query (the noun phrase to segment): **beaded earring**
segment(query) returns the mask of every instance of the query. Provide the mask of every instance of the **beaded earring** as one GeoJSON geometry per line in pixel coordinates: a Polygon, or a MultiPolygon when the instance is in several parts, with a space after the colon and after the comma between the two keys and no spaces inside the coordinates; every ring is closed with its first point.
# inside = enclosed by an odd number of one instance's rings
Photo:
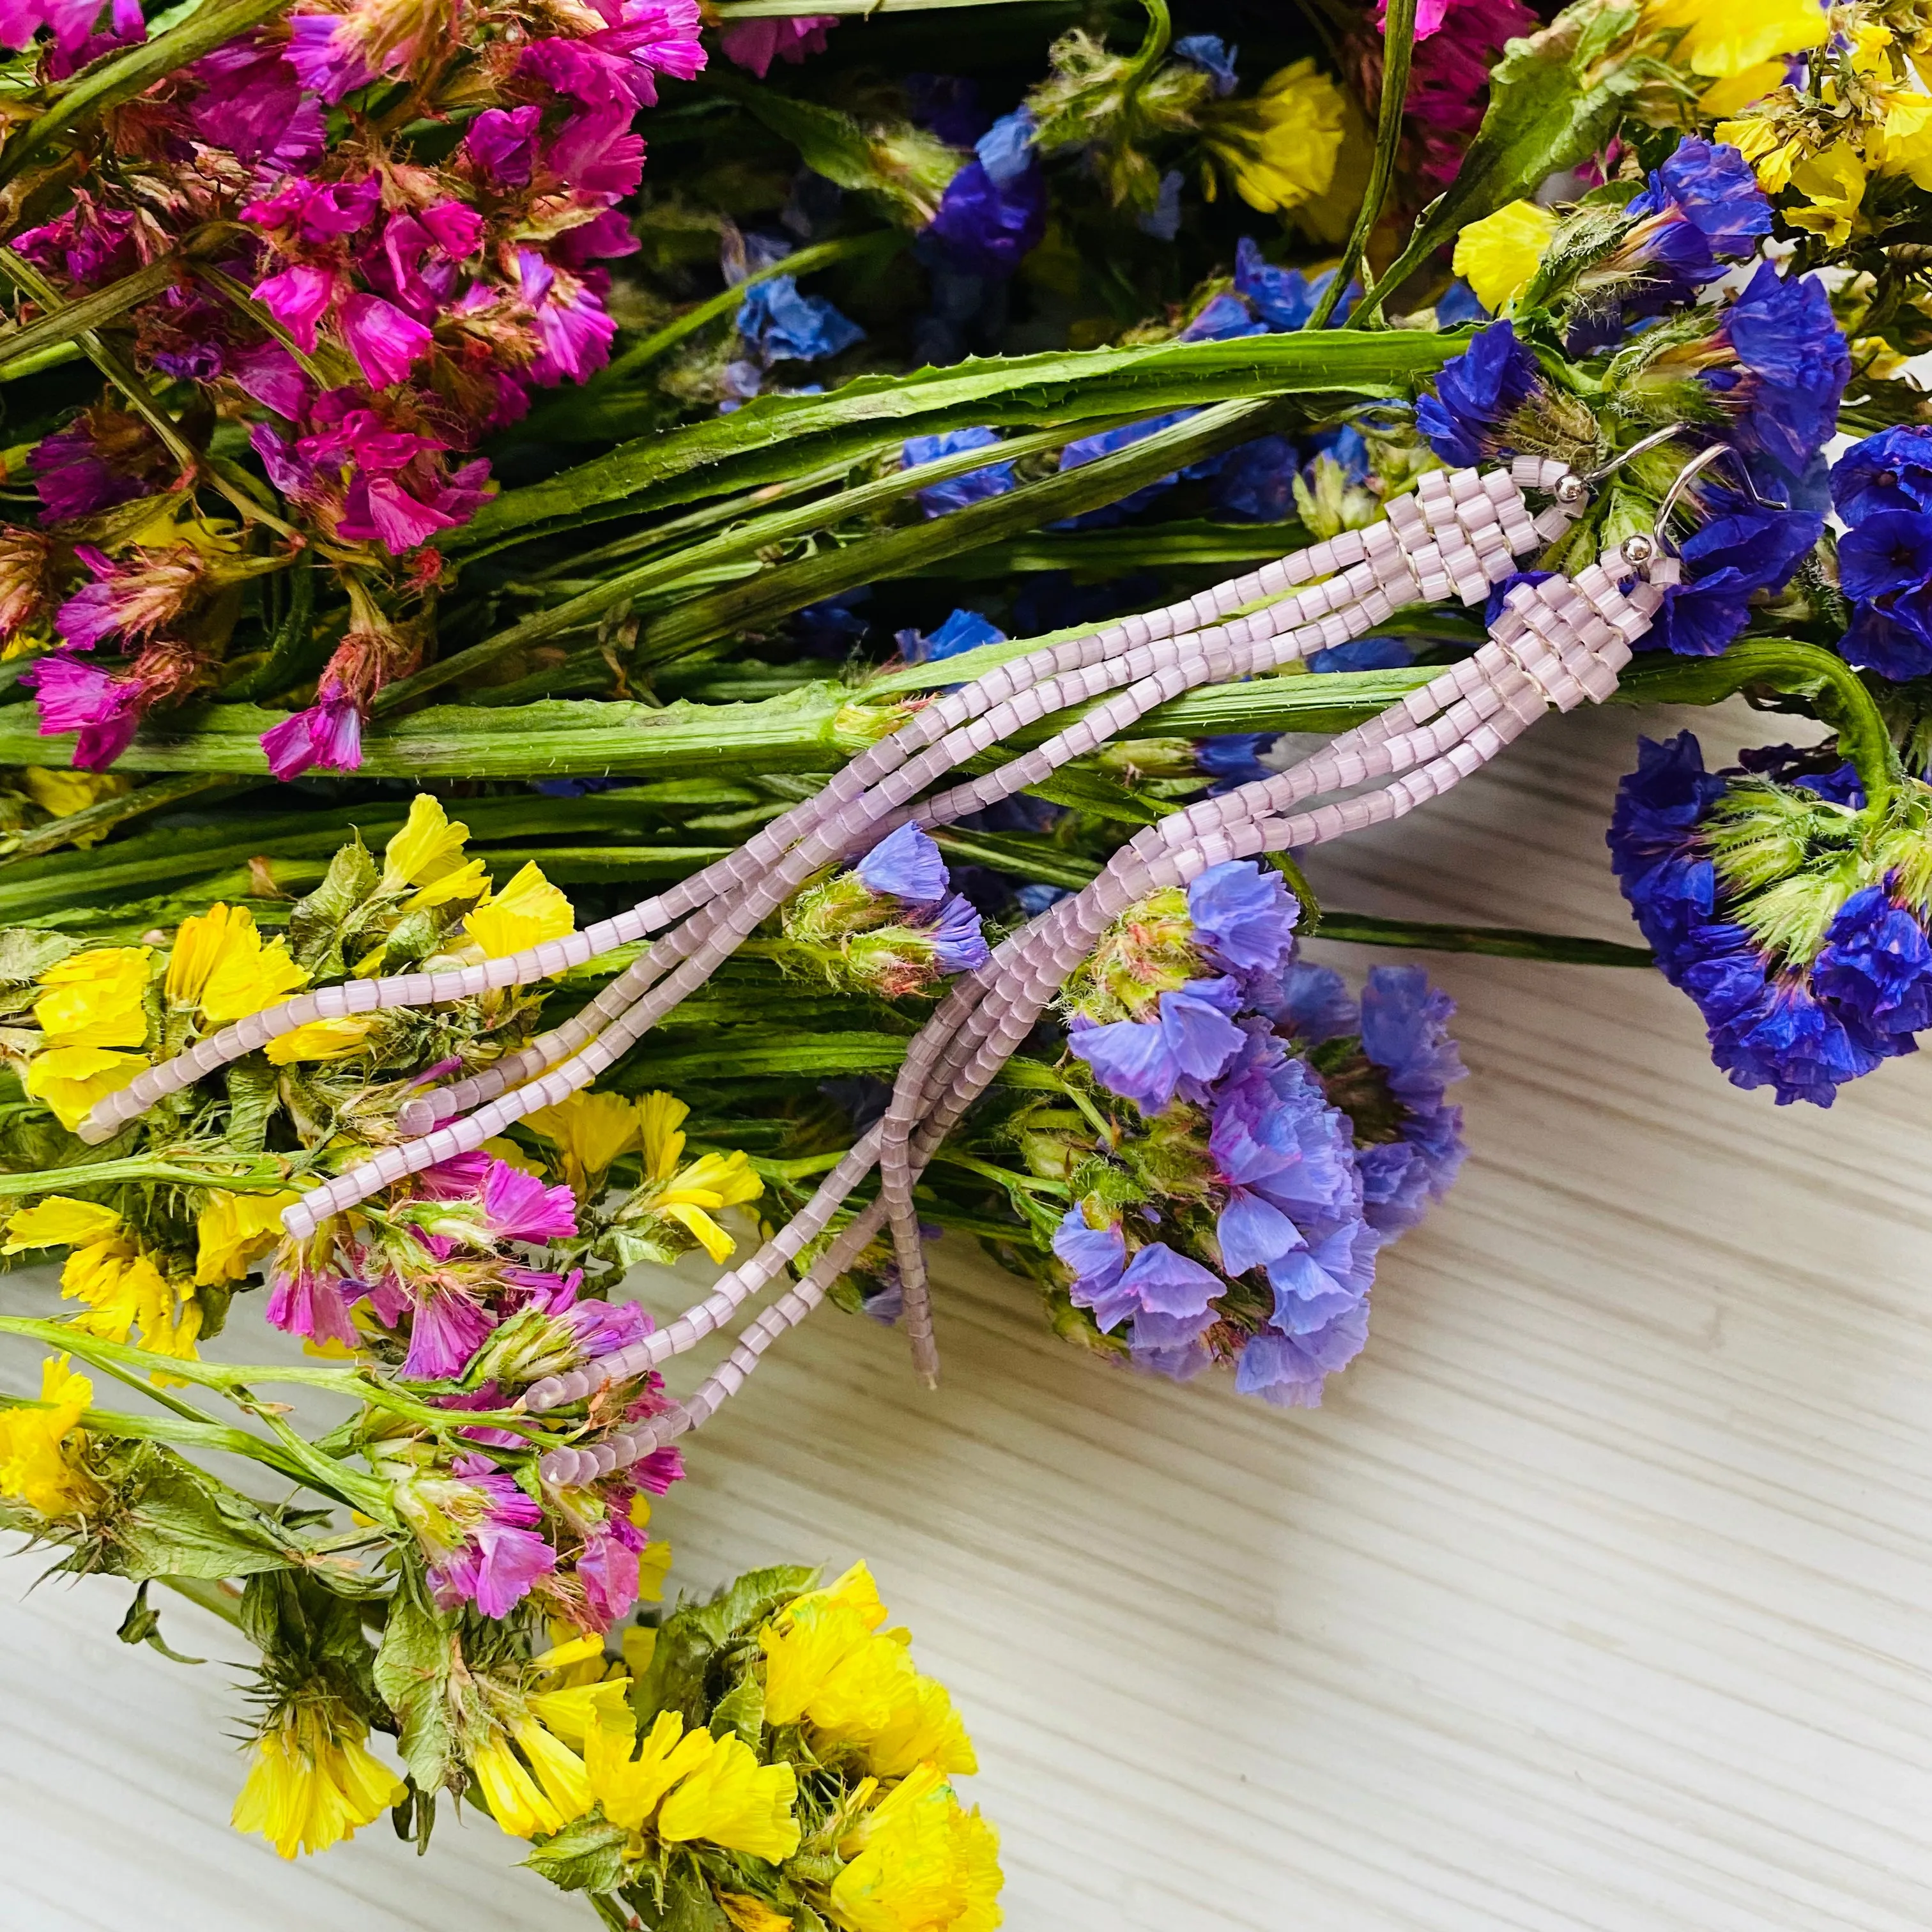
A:
{"type": "MultiPolygon", "coordinates": [[[[1058,641],[943,695],[730,856],[611,920],[508,957],[438,974],[414,973],[326,988],[231,1025],[102,1101],[79,1130],[98,1144],[166,1095],[312,1021],[467,998],[569,970],[619,946],[652,937],[648,950],[570,1021],[474,1076],[405,1102],[397,1121],[407,1139],[313,1190],[283,1216],[296,1238],[410,1174],[477,1148],[515,1120],[586,1087],[676,1006],[814,873],[863,853],[901,824],[944,825],[1042,782],[1186,689],[1270,670],[1371,632],[1402,607],[1456,598],[1473,606],[1582,514],[1592,484],[1557,460],[1521,456],[1507,470],[1430,472],[1376,524],[1340,534],[1174,604],[1058,641]],[[1048,716],[1105,697],[1075,724],[988,773],[935,793],[932,788],[963,762],[1048,716]],[[1550,500],[1532,514],[1526,490],[1550,500]]],[[[938,1366],[912,1187],[940,1142],[1024,1039],[1109,921],[1133,901],[1231,860],[1313,845],[1403,814],[1483,766],[1548,708],[1606,698],[1676,572],[1660,536],[1634,537],[1577,575],[1512,586],[1478,652],[1285,772],[1201,801],[1137,834],[1092,884],[1035,918],[955,986],[910,1046],[884,1117],[860,1138],[790,1223],[684,1315],[632,1348],[530,1389],[528,1406],[541,1412],[645,1372],[717,1330],[822,1233],[874,1166],[880,1194],[840,1232],[802,1280],[748,1325],[727,1361],[680,1406],[643,1429],[545,1457],[547,1480],[582,1480],[630,1462],[700,1424],[742,1383],[769,1343],[804,1316],[884,1226],[892,1228],[915,1365],[929,1381],[938,1366]]],[[[1674,484],[1668,502],[1721,446],[1712,446],[1674,484]]]]}

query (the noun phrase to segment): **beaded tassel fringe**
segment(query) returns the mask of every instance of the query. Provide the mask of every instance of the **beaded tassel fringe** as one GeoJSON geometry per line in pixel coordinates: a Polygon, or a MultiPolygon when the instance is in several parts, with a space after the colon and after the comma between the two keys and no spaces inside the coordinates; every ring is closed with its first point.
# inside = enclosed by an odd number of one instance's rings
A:
{"type": "MultiPolygon", "coordinates": [[[[1371,632],[1402,607],[1456,598],[1473,606],[1580,514],[1588,490],[1562,462],[1520,457],[1507,472],[1430,472],[1376,524],[1345,532],[1156,612],[1130,617],[1013,660],[937,700],[727,858],[612,919],[511,956],[442,973],[414,973],[322,988],[226,1028],[99,1103],[79,1132],[98,1144],[161,1099],[300,1025],[361,1012],[454,1000],[554,975],[654,934],[650,948],[572,1019],[479,1073],[405,1102],[397,1121],[408,1138],[310,1192],[283,1216],[297,1238],[409,1174],[477,1148],[515,1120],[586,1087],[716,970],[750,933],[818,872],[863,854],[900,824],[944,825],[1042,782],[1185,690],[1268,671],[1371,632]],[[1105,698],[1051,739],[980,778],[934,790],[960,764],[1047,716],[1105,698]],[[1552,498],[1532,516],[1525,489],[1552,498]]],[[[1570,578],[1514,586],[1478,652],[1285,772],[1201,801],[1137,834],[1085,890],[1061,900],[999,945],[986,964],[957,983],[910,1045],[884,1118],[853,1147],[789,1224],[682,1316],[632,1348],[530,1388],[528,1408],[544,1412],[644,1372],[720,1328],[826,1230],[868,1173],[880,1169],[880,1194],[834,1237],[803,1278],[747,1325],[728,1360],[682,1403],[642,1427],[545,1456],[541,1472],[552,1484],[581,1483],[629,1464],[702,1423],[742,1384],[767,1346],[808,1312],[883,1227],[892,1232],[914,1364],[929,1382],[938,1366],[913,1187],[938,1144],[1023,1041],[1107,924],[1134,901],[1232,860],[1318,844],[1403,814],[1480,768],[1546,711],[1607,698],[1676,570],[1636,541],[1570,578]]]]}

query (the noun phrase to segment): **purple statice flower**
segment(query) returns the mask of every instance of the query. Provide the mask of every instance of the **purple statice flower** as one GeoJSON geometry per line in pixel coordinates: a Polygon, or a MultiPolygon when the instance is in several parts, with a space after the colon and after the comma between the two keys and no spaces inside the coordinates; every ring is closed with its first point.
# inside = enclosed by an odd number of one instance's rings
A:
{"type": "Polygon", "coordinates": [[[43,658],[22,673],[21,682],[35,691],[40,736],[79,734],[72,760],[75,769],[98,771],[107,768],[128,748],[147,712],[184,698],[203,678],[205,666],[194,651],[164,641],[150,645],[128,667],[112,675],[88,662],[59,652],[43,658]]]}
{"type": "MultiPolygon", "coordinates": [[[[1017,480],[1011,462],[994,462],[948,481],[926,486],[914,493],[926,517],[934,517],[1005,494],[1016,487],[1017,480]]],[[[970,450],[998,448],[1000,439],[991,428],[974,428],[937,434],[908,438],[903,446],[902,462],[909,468],[970,450]]]]}
{"type": "Polygon", "coordinates": [[[491,1241],[541,1244],[577,1234],[575,1197],[568,1184],[547,1185],[538,1178],[493,1156],[460,1156],[424,1169],[417,1178],[418,1193],[430,1201],[464,1202],[475,1206],[481,1234],[491,1241]]]}
{"type": "Polygon", "coordinates": [[[628,1614],[637,1602],[640,1576],[640,1557],[649,1540],[647,1533],[634,1527],[622,1513],[614,1512],[608,1519],[586,1533],[572,1572],[583,1590],[586,1606],[599,1630],[607,1630],[628,1614]]]}
{"type": "Polygon", "coordinates": [[[794,16],[734,22],[722,31],[719,43],[727,57],[762,80],[766,78],[774,58],[800,65],[808,55],[824,52],[828,31],[838,25],[837,16],[794,16]]]}
{"type": "Polygon", "coordinates": [[[1010,277],[1044,236],[1048,208],[1045,176],[1033,146],[1037,127],[1030,111],[1023,107],[998,120],[975,145],[974,157],[960,169],[948,185],[933,220],[920,238],[920,254],[929,265],[953,273],[997,280],[1010,277]]]}
{"type": "Polygon", "coordinates": [[[8,244],[13,252],[38,266],[58,272],[78,284],[90,287],[131,272],[141,263],[135,236],[139,218],[132,210],[100,209],[85,193],[76,190],[74,207],[50,223],[21,232],[8,244]]]}
{"type": "Polygon", "coordinates": [[[410,1326],[407,1351],[400,1372],[405,1378],[425,1382],[452,1379],[462,1375],[496,1327],[496,1319],[463,1284],[431,1275],[406,1289],[410,1326]]]}
{"type": "Polygon", "coordinates": [[[1397,1138],[1358,1147],[1357,1163],[1363,1180],[1364,1219],[1378,1234],[1389,1240],[1419,1223],[1430,1202],[1442,1199],[1453,1184],[1465,1158],[1461,1108],[1445,1103],[1447,1088],[1466,1076],[1455,1042],[1447,1030],[1455,1004],[1419,968],[1375,968],[1369,974],[1360,1005],[1360,1034],[1364,1054],[1377,1069],[1396,1108],[1397,1138]]]}
{"type": "Polygon", "coordinates": [[[29,458],[46,523],[56,523],[86,516],[154,492],[158,448],[150,441],[143,426],[133,425],[131,434],[103,412],[88,412],[67,428],[40,439],[29,458]]]}
{"type": "Polygon", "coordinates": [[[1171,50],[1173,58],[1195,67],[1208,74],[1213,82],[1216,98],[1225,98],[1233,92],[1239,82],[1235,66],[1240,50],[1229,47],[1217,36],[1204,34],[1184,36],[1174,41],[1171,50]]]}
{"type": "Polygon", "coordinates": [[[472,122],[462,142],[461,153],[480,176],[498,188],[514,189],[527,187],[532,175],[542,114],[541,106],[530,105],[508,110],[493,108],[484,110],[472,122]]]}
{"type": "Polygon", "coordinates": [[[1472,323],[1486,322],[1492,319],[1491,311],[1484,306],[1466,282],[1459,278],[1453,280],[1432,307],[1437,328],[1445,330],[1472,323]]]}
{"type": "Polygon", "coordinates": [[[260,740],[272,776],[285,783],[313,769],[346,773],[358,770],[362,762],[360,708],[350,699],[338,697],[320,700],[262,734],[260,740]]]}
{"type": "Polygon", "coordinates": [[[1822,282],[1811,274],[1782,278],[1775,264],[1766,260],[1721,319],[1718,329],[1696,356],[1700,379],[1730,418],[1730,440],[1746,456],[1757,455],[1787,477],[1802,478],[1834,430],[1839,402],[1851,370],[1849,351],[1822,282]]]}
{"type": "Polygon", "coordinates": [[[86,44],[100,10],[99,0],[13,0],[0,14],[0,44],[19,50],[29,47],[42,26],[50,29],[58,50],[72,55],[86,44]]]}
{"type": "Polygon", "coordinates": [[[1166,1109],[1184,1081],[1203,1084],[1218,1078],[1240,1051],[1247,1037],[1231,1017],[1239,1010],[1242,995],[1234,978],[1198,979],[1159,996],[1154,1019],[1074,1027],[1068,1045],[1106,1088],[1150,1115],[1166,1109]]]}
{"type": "Polygon", "coordinates": [[[748,288],[737,313],[736,326],[748,352],[764,369],[784,361],[812,362],[833,357],[863,338],[866,332],[840,313],[829,301],[801,294],[792,276],[778,274],[748,288]]]}
{"type": "Polygon", "coordinates": [[[1899,424],[1866,437],[1845,452],[1831,470],[1830,488],[1832,502],[1845,523],[1855,530],[1870,517],[1881,512],[1932,512],[1932,430],[1899,424]]]}
{"type": "Polygon", "coordinates": [[[1836,914],[1810,974],[1811,988],[1819,998],[1886,1042],[1893,1053],[1915,1050],[1914,1034],[1932,1025],[1932,945],[1918,917],[1892,901],[1890,882],[1864,886],[1850,897],[1836,914]]]}
{"type": "Polygon", "coordinates": [[[929,634],[911,628],[896,632],[895,638],[902,658],[910,665],[944,659],[988,644],[1006,641],[1006,634],[980,613],[957,608],[929,634]]]}
{"type": "Polygon", "coordinates": [[[316,347],[318,328],[336,300],[340,286],[337,274],[326,268],[298,264],[266,278],[255,285],[253,292],[304,352],[314,353],[316,347]]]}
{"type": "Polygon", "coordinates": [[[274,173],[304,170],[320,158],[326,143],[326,130],[321,103],[312,94],[304,93],[298,75],[280,47],[265,45],[251,36],[227,43],[198,61],[188,72],[200,87],[188,112],[196,136],[212,148],[226,149],[245,166],[274,173]]]}
{"type": "Polygon", "coordinates": [[[1824,526],[1823,516],[1804,511],[1746,508],[1713,518],[1685,541],[1680,554],[1685,574],[1684,581],[1666,588],[1659,612],[1636,647],[1684,655],[1717,656],[1741,634],[1749,620],[1749,598],[1756,592],[1780,590],[1817,542],[1824,526]]]}
{"type": "Polygon", "coordinates": [[[896,900],[910,910],[926,910],[938,906],[946,896],[949,878],[944,857],[928,833],[909,821],[871,849],[853,869],[868,892],[896,900]]]}
{"type": "Polygon", "coordinates": [[[1541,386],[1535,359],[1517,339],[1510,322],[1495,322],[1473,338],[1467,350],[1443,366],[1437,377],[1436,394],[1418,399],[1416,424],[1439,458],[1447,464],[1466,466],[1504,453],[1510,448],[1508,422],[1541,386]]]}
{"type": "Polygon", "coordinates": [[[450,1610],[462,1601],[473,1601],[481,1614],[492,1618],[506,1617],[539,1578],[556,1569],[556,1554],[536,1528],[542,1516],[540,1506],[518,1486],[514,1478],[479,1455],[458,1457],[452,1466],[458,1483],[474,1494],[448,1505],[449,1513],[465,1532],[462,1544],[454,1553],[430,1564],[430,1578],[438,1607],[450,1610]]]}
{"type": "MultiPolygon", "coordinates": [[[[376,72],[368,63],[360,22],[353,16],[295,14],[290,16],[290,36],[286,54],[302,86],[332,106],[349,93],[370,84],[376,72]]],[[[414,35],[398,41],[384,63],[388,71],[406,64],[416,50],[414,35]]]]}
{"type": "Polygon", "coordinates": [[[578,277],[562,274],[532,250],[518,250],[522,296],[533,312],[534,325],[543,347],[531,371],[535,380],[552,387],[566,378],[580,381],[605,365],[617,326],[594,291],[578,277]]]}
{"type": "Polygon", "coordinates": [[[910,118],[915,124],[931,131],[948,146],[962,149],[973,147],[991,124],[991,116],[981,107],[979,85],[971,80],[949,74],[916,72],[903,76],[910,118]]]}
{"type": "Polygon", "coordinates": [[[1226,971],[1243,974],[1277,974],[1292,950],[1300,908],[1278,871],[1252,861],[1230,861],[1210,868],[1197,876],[1186,890],[1188,910],[1197,947],[1208,962],[1226,971]]]}
{"type": "Polygon", "coordinates": [[[1369,1307],[1365,1298],[1312,1330],[1292,1334],[1271,1326],[1248,1338],[1237,1363],[1236,1388],[1238,1393],[1256,1394],[1276,1406],[1312,1407],[1319,1406],[1327,1377],[1346,1367],[1361,1351],[1367,1340],[1369,1307]]]}
{"type": "Polygon", "coordinates": [[[1070,1293],[1074,1305],[1090,1310],[1101,1333],[1109,1333],[1130,1317],[1144,1313],[1211,1323],[1210,1305],[1226,1286],[1212,1271],[1159,1242],[1144,1245],[1129,1258],[1124,1232],[1118,1225],[1096,1231],[1090,1226],[1077,1204],[1066,1214],[1053,1240],[1055,1254],[1074,1275],[1070,1293]]]}
{"type": "Polygon", "coordinates": [[[376,296],[359,292],[350,296],[342,305],[342,335],[368,383],[378,389],[405,381],[416,363],[429,352],[433,340],[429,330],[392,304],[376,296]]]}

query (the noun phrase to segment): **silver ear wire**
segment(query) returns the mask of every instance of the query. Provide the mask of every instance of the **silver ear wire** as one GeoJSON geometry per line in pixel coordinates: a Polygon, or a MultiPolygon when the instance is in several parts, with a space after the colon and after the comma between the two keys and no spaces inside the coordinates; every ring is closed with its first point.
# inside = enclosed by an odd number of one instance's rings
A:
{"type": "Polygon", "coordinates": [[[1729,444],[1714,442],[1689,460],[1680,470],[1658,506],[1653,526],[1653,534],[1657,544],[1674,550],[1668,536],[1668,522],[1672,511],[1693,478],[1720,456],[1732,453],[1729,444]]]}
{"type": "Polygon", "coordinates": [[[1588,473],[1582,479],[1588,485],[1600,483],[1634,459],[1676,438],[1682,434],[1682,425],[1672,425],[1648,434],[1588,473]]]}

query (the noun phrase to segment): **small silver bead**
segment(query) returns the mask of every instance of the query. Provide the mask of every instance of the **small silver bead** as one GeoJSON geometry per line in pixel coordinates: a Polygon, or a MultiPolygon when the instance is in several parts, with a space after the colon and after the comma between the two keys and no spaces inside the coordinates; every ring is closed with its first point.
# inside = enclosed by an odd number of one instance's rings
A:
{"type": "Polygon", "coordinates": [[[1568,507],[1579,506],[1588,500],[1588,487],[1580,478],[1570,473],[1559,478],[1555,485],[1552,494],[1557,502],[1568,507]]]}
{"type": "Polygon", "coordinates": [[[1632,535],[1625,539],[1622,548],[1625,562],[1630,566],[1640,567],[1648,563],[1656,554],[1656,545],[1651,537],[1640,532],[1632,535]]]}

